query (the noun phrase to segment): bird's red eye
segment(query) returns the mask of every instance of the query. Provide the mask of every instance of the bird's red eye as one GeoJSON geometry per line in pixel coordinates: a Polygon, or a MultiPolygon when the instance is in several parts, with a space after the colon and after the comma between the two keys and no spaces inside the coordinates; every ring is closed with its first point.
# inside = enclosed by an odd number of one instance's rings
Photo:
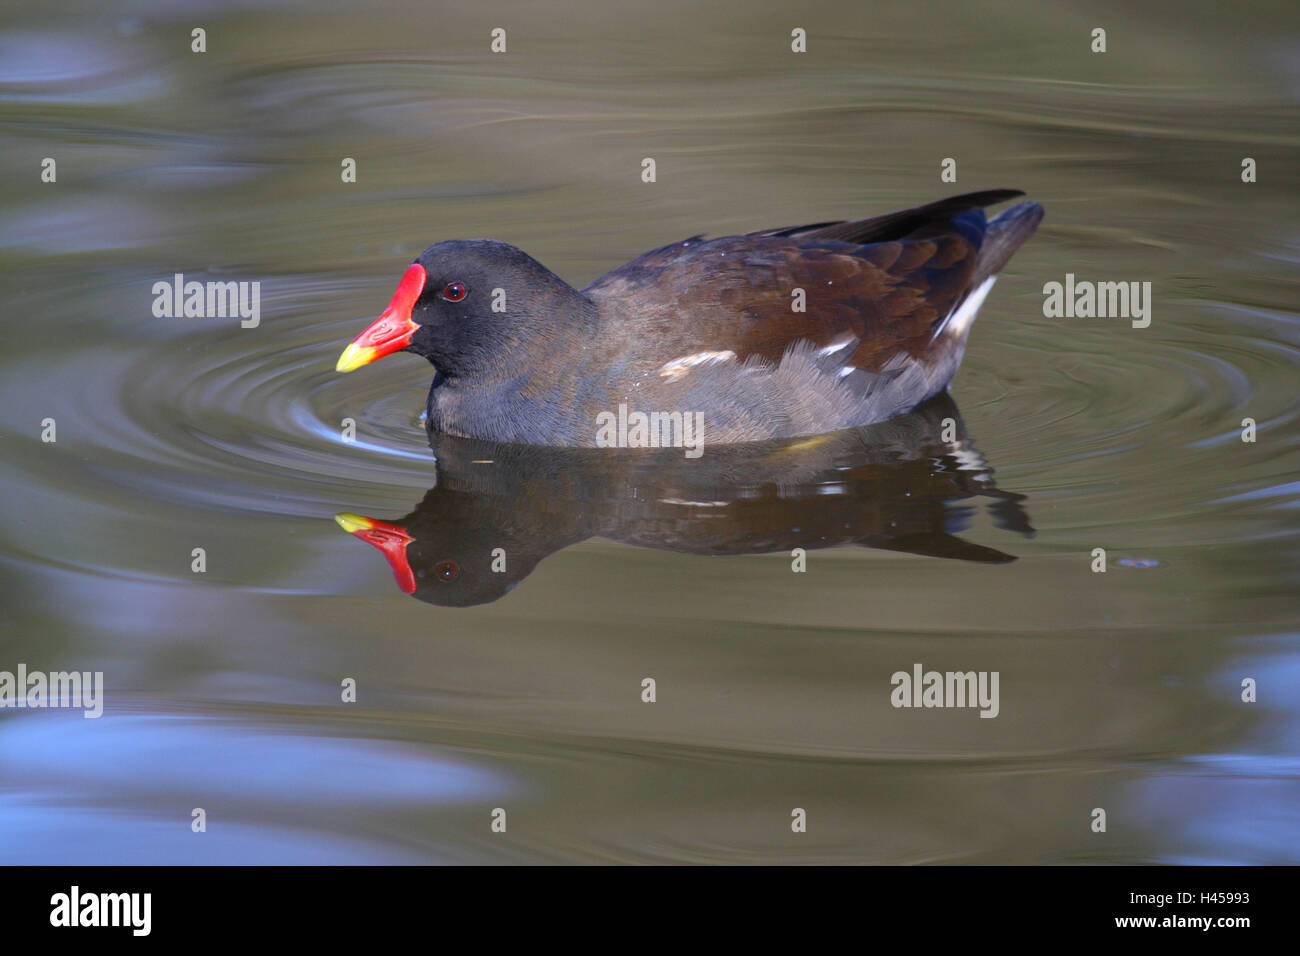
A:
{"type": "Polygon", "coordinates": [[[436,574],[442,581],[452,581],[459,577],[460,569],[456,562],[448,560],[440,562],[435,569],[436,574]]]}
{"type": "Polygon", "coordinates": [[[468,291],[464,284],[459,282],[454,282],[446,286],[443,292],[444,298],[449,301],[456,302],[463,300],[466,296],[468,291]]]}

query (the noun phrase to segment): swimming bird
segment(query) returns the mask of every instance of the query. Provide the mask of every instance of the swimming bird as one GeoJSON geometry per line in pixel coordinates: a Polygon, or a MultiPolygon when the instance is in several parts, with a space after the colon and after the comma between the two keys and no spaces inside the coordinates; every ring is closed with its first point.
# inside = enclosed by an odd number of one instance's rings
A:
{"type": "Polygon", "coordinates": [[[999,189],[961,195],[868,219],[816,223],[711,239],[695,236],[646,253],[577,290],[512,244],[482,239],[441,241],[425,250],[405,272],[386,311],[345,349],[335,369],[346,373],[399,350],[425,357],[435,369],[427,410],[429,428],[454,436],[507,443],[560,447],[597,447],[610,442],[610,420],[646,415],[653,444],[670,443],[672,428],[698,420],[703,443],[736,443],[816,435],[880,422],[906,412],[946,389],[961,361],[972,324],[1003,266],[1035,230],[1044,212],[1038,203],[1022,201],[989,220],[983,208],[1021,196],[1020,190],[999,189]]]}

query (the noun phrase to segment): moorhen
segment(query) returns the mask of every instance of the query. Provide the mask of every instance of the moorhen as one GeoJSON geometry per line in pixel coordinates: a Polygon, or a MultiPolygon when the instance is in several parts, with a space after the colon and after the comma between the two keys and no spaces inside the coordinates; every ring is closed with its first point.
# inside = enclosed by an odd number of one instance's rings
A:
{"type": "Polygon", "coordinates": [[[702,443],[734,443],[814,435],[880,422],[916,407],[945,389],[959,366],[973,319],[1002,267],[1037,228],[1043,207],[1026,200],[987,220],[982,208],[1024,194],[1006,189],[972,193],[865,220],[820,223],[711,239],[693,237],[644,254],[577,291],[518,248],[492,240],[451,240],[432,245],[407,269],[386,311],[344,350],[336,369],[345,373],[400,349],[426,357],[436,369],[428,403],[428,426],[449,435],[528,445],[597,447],[610,443],[612,417],[619,414],[618,443],[636,444],[638,436],[624,427],[630,414],[657,415],[666,427],[671,416],[700,423],[702,443]]]}

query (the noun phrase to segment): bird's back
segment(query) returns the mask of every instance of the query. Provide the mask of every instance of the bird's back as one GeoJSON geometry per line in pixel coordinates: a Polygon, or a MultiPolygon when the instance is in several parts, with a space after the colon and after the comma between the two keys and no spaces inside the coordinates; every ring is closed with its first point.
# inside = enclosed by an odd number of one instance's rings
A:
{"type": "Polygon", "coordinates": [[[627,401],[646,411],[702,411],[713,441],[744,441],[812,434],[877,422],[913,408],[945,388],[960,363],[970,325],[996,274],[1041,221],[1042,207],[1025,201],[988,222],[981,207],[1020,195],[1017,191],[999,190],[956,197],[866,220],[814,224],[709,240],[696,237],[649,252],[598,279],[582,291],[599,308],[599,360],[610,372],[614,401],[627,401]]]}

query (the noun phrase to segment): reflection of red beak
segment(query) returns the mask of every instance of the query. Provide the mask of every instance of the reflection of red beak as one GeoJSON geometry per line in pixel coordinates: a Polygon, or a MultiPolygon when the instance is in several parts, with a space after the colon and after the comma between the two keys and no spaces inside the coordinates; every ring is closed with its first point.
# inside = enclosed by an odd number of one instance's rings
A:
{"type": "Polygon", "coordinates": [[[411,318],[412,311],[422,292],[428,274],[418,263],[410,266],[404,274],[387,308],[381,316],[347,346],[336,364],[336,372],[348,372],[409,345],[411,337],[418,328],[411,318]]]}
{"type": "Polygon", "coordinates": [[[398,586],[404,593],[413,594],[417,587],[416,578],[406,555],[406,547],[415,540],[400,526],[350,513],[340,513],[335,516],[336,522],[346,531],[379,549],[385,556],[393,572],[398,586]]]}

